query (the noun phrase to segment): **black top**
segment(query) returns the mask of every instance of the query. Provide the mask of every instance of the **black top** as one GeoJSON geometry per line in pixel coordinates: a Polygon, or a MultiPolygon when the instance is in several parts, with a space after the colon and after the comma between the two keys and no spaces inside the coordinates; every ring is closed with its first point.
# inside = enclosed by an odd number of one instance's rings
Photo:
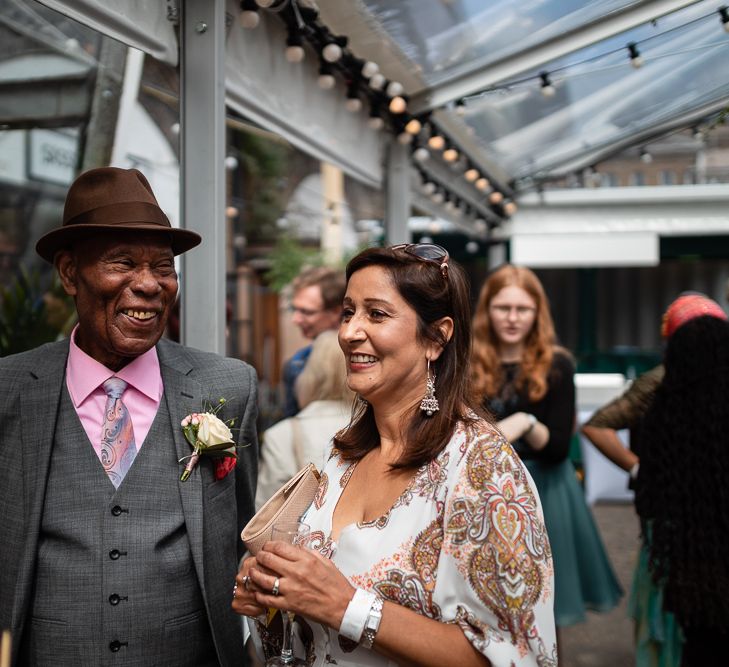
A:
{"type": "Polygon", "coordinates": [[[499,421],[517,412],[522,411],[532,414],[549,429],[550,436],[547,444],[542,450],[536,451],[520,438],[512,444],[522,459],[534,459],[547,463],[560,463],[568,456],[575,423],[575,404],[574,365],[570,357],[563,352],[555,351],[547,382],[547,391],[542,399],[531,403],[526,395],[516,393],[514,383],[521,368],[519,363],[502,363],[505,380],[497,396],[490,400],[486,399],[486,406],[499,421]]]}

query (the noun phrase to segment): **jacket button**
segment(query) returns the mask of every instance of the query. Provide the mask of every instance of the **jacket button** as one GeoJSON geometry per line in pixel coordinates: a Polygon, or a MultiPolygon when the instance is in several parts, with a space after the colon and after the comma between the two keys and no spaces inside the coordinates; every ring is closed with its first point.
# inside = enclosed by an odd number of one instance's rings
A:
{"type": "Polygon", "coordinates": [[[120,506],[116,505],[111,510],[112,515],[117,517],[120,516],[123,510],[120,506]]]}
{"type": "Polygon", "coordinates": [[[109,555],[110,559],[114,560],[118,560],[121,554],[120,550],[114,549],[109,552],[109,555]]]}
{"type": "Polygon", "coordinates": [[[115,653],[119,651],[121,647],[121,642],[117,640],[116,640],[109,642],[109,647],[110,651],[115,653]]]}
{"type": "Polygon", "coordinates": [[[118,605],[121,599],[119,595],[117,594],[111,594],[108,599],[110,604],[114,606],[118,605]]]}

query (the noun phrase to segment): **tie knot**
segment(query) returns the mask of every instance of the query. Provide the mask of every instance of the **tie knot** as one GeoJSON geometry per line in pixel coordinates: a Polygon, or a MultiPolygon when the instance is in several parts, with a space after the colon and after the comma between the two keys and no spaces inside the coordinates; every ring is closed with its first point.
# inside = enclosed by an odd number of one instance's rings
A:
{"type": "Polygon", "coordinates": [[[127,387],[127,382],[120,378],[116,377],[111,377],[103,383],[103,387],[107,395],[108,396],[114,399],[119,399],[122,395],[127,387]]]}

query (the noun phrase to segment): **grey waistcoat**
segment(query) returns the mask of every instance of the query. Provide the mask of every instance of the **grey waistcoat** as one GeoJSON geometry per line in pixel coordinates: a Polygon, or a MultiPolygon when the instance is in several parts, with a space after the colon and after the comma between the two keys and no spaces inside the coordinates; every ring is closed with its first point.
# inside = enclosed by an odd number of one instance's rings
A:
{"type": "Polygon", "coordinates": [[[21,663],[41,667],[100,665],[195,667],[218,664],[201,593],[194,568],[178,488],[180,469],[170,431],[170,420],[164,396],[144,444],[119,488],[115,491],[87,437],[64,386],[56,428],[38,546],[38,558],[30,618],[24,638],[21,663]]]}

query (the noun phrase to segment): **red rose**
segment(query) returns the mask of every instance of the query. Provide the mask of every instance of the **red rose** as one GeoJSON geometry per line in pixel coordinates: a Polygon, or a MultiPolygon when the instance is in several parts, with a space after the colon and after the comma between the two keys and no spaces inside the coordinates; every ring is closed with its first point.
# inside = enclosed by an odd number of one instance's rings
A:
{"type": "Polygon", "coordinates": [[[223,480],[236,465],[236,458],[232,456],[226,456],[215,461],[215,476],[216,480],[223,480]]]}

